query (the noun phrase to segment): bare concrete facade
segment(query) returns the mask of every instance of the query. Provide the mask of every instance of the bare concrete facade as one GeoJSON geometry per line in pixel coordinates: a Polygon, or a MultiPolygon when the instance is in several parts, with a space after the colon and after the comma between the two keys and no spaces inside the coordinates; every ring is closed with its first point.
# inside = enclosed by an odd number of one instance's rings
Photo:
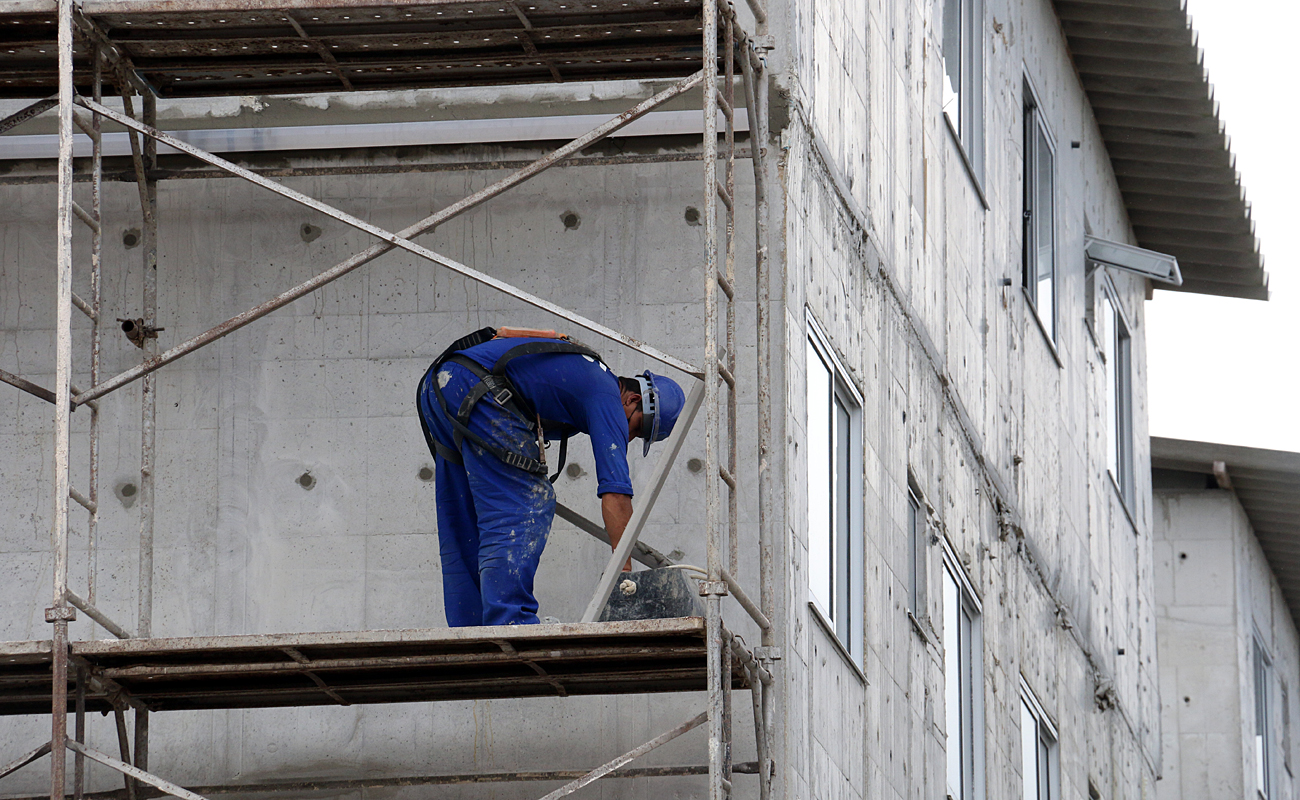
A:
{"type": "Polygon", "coordinates": [[[1234,493],[1218,489],[1162,488],[1155,493],[1155,523],[1159,659],[1163,699],[1165,774],[1157,795],[1164,798],[1256,797],[1260,790],[1270,797],[1294,797],[1296,752],[1290,726],[1296,712],[1295,681],[1300,671],[1300,637],[1281,590],[1248,517],[1234,493]],[[1267,758],[1257,746],[1257,693],[1264,694],[1267,758]],[[1257,646],[1267,662],[1260,682],[1255,667],[1257,646]],[[1257,784],[1267,770],[1266,788],[1257,784]]]}
{"type": "MultiPolygon", "coordinates": [[[[982,716],[977,720],[982,797],[1021,797],[1021,685],[1028,686],[1058,734],[1060,797],[1153,798],[1161,769],[1152,507],[1147,454],[1143,279],[1112,275],[1131,330],[1134,488],[1127,505],[1107,471],[1105,367],[1083,252],[1084,232],[1124,243],[1134,239],[1107,152],[1054,11],[1047,0],[985,0],[981,12],[983,151],[973,161],[943,118],[940,6],[930,0],[772,2],[774,259],[779,416],[781,685],[777,757],[779,796],[809,800],[944,797],[947,735],[941,589],[945,546],[980,603],[982,716]],[[845,651],[810,606],[806,380],[809,320],[822,331],[860,399],[862,658],[845,651]],[[1021,283],[1024,81],[1029,80],[1056,141],[1056,337],[1043,333],[1021,283]],[[923,606],[909,610],[908,484],[924,501],[923,606]]],[[[554,325],[554,321],[419,261],[395,254],[159,373],[158,551],[155,636],[441,626],[442,622],[430,465],[411,403],[416,379],[449,339],[485,324],[554,325]]],[[[593,766],[689,716],[697,698],[647,697],[156,714],[152,770],[184,785],[296,778],[423,774],[470,769],[550,769],[593,766]]],[[[429,246],[687,358],[699,358],[700,277],[699,164],[559,169],[437,231],[429,246]]],[[[365,246],[362,237],[233,181],[164,182],[159,277],[164,336],[177,342],[365,246]]],[[[49,407],[34,398],[0,391],[1,639],[41,639],[49,576],[49,407]]],[[[0,187],[0,365],[40,382],[50,382],[54,198],[48,187],[0,187]]],[[[98,572],[104,609],[133,617],[136,518],[129,489],[138,473],[138,389],[129,387],[106,403],[105,475],[110,483],[98,572]]],[[[394,230],[500,175],[481,172],[290,180],[294,187],[394,230]]],[[[558,522],[537,579],[543,614],[575,620],[607,553],[558,522]]],[[[645,540],[689,563],[701,555],[702,485],[686,461],[704,448],[697,431],[669,482],[645,540]]],[[[137,223],[132,185],[110,187],[107,216],[114,222],[105,293],[118,316],[132,316],[140,295],[139,255],[120,240],[137,223]]],[[[521,90],[392,97],[345,117],[428,118],[410,108],[469,100],[487,115],[509,115],[530,96],[521,90]]],[[[332,123],[329,105],[277,101],[241,106],[239,124],[332,123]]],[[[339,797],[530,797],[536,784],[349,791],[339,797]]],[[[608,782],[588,791],[619,797],[699,796],[703,783],[691,777],[608,782]]],[[[560,498],[596,516],[591,457],[577,446],[560,498]]],[[[0,759],[49,733],[45,719],[6,718],[0,759]]],[[[564,96],[538,89],[557,112],[609,112],[609,94],[579,89],[564,96]]],[[[657,752],[650,763],[701,763],[701,742],[686,739],[657,752]]],[[[45,786],[39,770],[6,779],[0,797],[39,794],[45,786]]],[[[129,368],[139,354],[126,340],[109,340],[106,369],[129,368]]],[[[436,150],[438,157],[499,158],[503,150],[492,145],[436,150]]],[[[679,140],[643,139],[622,144],[632,151],[683,148],[679,140]]],[[[408,154],[359,150],[340,157],[361,163],[408,154]]],[[[604,348],[619,372],[644,368],[625,353],[604,348]]],[[[742,461],[755,460],[753,428],[742,428],[742,461]]],[[[752,526],[755,488],[747,483],[741,515],[752,526]]],[[[94,719],[90,739],[112,740],[109,722],[94,719]]],[[[304,166],[341,156],[275,155],[304,166]]],[[[624,97],[646,97],[651,86],[622,84],[624,97]]],[[[752,242],[753,220],[741,214],[741,242],[752,242]]],[[[752,419],[753,386],[743,396],[742,419],[752,419]]],[[[93,773],[96,789],[116,786],[113,775],[93,773]]],[[[748,760],[753,744],[742,735],[736,760],[748,760]]],[[[745,350],[741,370],[752,375],[754,351],[745,350]]],[[[745,618],[728,623],[756,641],[745,618]]],[[[755,297],[749,272],[739,296],[755,297]]],[[[542,152],[524,144],[511,157],[542,152]]]]}

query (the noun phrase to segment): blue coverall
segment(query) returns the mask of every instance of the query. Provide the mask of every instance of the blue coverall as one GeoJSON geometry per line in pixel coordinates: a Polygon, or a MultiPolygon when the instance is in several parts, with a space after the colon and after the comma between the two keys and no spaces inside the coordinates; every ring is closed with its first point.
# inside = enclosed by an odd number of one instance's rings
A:
{"type": "MultiPolygon", "coordinates": [[[[467,438],[460,448],[463,466],[436,458],[436,504],[446,619],[452,627],[539,623],[532,584],[555,512],[555,492],[546,478],[506,464],[467,438]]],[[[506,369],[508,379],[543,419],[591,436],[599,494],[611,492],[633,495],[627,461],[628,425],[617,378],[603,363],[578,354],[534,354],[513,359],[506,369]]],[[[447,363],[423,379],[418,396],[419,411],[429,431],[441,444],[454,448],[453,428],[432,389],[431,380],[438,380],[452,414],[479,379],[463,365],[447,363]]],[[[490,393],[476,404],[467,423],[471,431],[499,446],[535,459],[540,458],[537,437],[525,422],[496,403],[490,393]]],[[[490,371],[502,353],[522,343],[547,340],[524,338],[494,339],[461,352],[490,371]]],[[[560,430],[546,429],[547,439],[559,438],[560,430]]]]}

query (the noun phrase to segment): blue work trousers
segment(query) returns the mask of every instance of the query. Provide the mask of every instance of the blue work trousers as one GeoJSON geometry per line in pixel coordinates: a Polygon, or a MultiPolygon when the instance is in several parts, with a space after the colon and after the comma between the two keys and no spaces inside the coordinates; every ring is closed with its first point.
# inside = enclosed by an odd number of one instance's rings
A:
{"type": "MultiPolygon", "coordinates": [[[[555,513],[555,492],[546,478],[508,465],[467,438],[460,448],[463,464],[455,464],[439,456],[436,461],[436,500],[445,611],[448,624],[453,627],[539,623],[533,582],[555,513]]],[[[444,397],[454,414],[464,397],[479,379],[459,364],[449,363],[426,376],[419,393],[419,412],[433,437],[443,445],[455,448],[452,425],[433,391],[430,381],[439,379],[444,397]]],[[[533,458],[540,458],[536,435],[520,418],[499,406],[488,393],[474,406],[467,427],[484,439],[507,450],[533,458]]]]}

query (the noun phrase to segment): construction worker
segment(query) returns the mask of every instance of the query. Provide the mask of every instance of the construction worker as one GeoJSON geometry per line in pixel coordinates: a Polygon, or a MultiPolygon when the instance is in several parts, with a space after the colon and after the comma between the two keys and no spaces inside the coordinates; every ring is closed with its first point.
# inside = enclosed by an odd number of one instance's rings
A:
{"type": "Polygon", "coordinates": [[[632,513],[632,489],[627,459],[628,443],[637,436],[645,440],[643,453],[670,434],[686,400],[681,387],[671,379],[647,371],[633,378],[616,377],[596,352],[549,331],[486,328],[454,342],[427,371],[417,390],[418,409],[426,440],[436,459],[436,502],[446,618],[451,627],[539,623],[532,584],[556,509],[553,483],[564,463],[568,437],[581,431],[591,437],[604,525],[616,546],[632,513]],[[548,482],[544,440],[559,440],[558,464],[548,482]]]}

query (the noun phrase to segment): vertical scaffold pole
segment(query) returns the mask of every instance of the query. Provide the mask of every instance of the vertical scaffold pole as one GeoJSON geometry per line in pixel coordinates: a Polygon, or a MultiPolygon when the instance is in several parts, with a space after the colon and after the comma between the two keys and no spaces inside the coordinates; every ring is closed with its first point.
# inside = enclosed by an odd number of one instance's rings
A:
{"type": "Polygon", "coordinates": [[[56,318],[56,379],[54,413],[54,501],[52,538],[53,560],[53,604],[46,612],[46,620],[53,624],[52,647],[52,673],[51,800],[62,800],[65,794],[68,708],[68,623],[76,617],[67,597],[68,564],[69,458],[71,398],[72,232],[73,204],[73,0],[58,0],[58,58],[59,86],[58,95],[59,147],[57,213],[56,318]]]}
{"type": "MultiPolygon", "coordinates": [[[[92,114],[92,217],[97,225],[92,231],[91,270],[90,280],[92,317],[91,340],[91,386],[97,385],[100,379],[102,340],[102,259],[103,237],[102,193],[103,161],[102,134],[102,117],[98,114],[92,114]]],[[[99,483],[101,420],[98,404],[93,404],[90,409],[89,454],[90,459],[88,496],[91,502],[87,536],[88,559],[87,572],[87,598],[92,606],[97,603],[97,561],[99,506],[99,483]]],[[[103,84],[103,54],[98,44],[94,44],[91,51],[92,65],[93,97],[96,103],[102,102],[103,84]]]]}
{"type": "MultiPolygon", "coordinates": [[[[768,239],[768,203],[766,193],[766,163],[768,139],[766,100],[766,87],[761,62],[753,52],[746,52],[741,56],[749,122],[751,155],[755,186],[755,250],[757,361],[759,537],[760,607],[769,620],[776,620],[773,575],[775,555],[772,528],[774,523],[771,452],[772,424],[772,399],[770,281],[768,239]]],[[[771,795],[774,697],[776,681],[755,693],[756,740],[759,746],[760,766],[760,800],[767,800],[771,795]]],[[[774,627],[763,632],[762,644],[766,649],[777,645],[774,627]]],[[[765,664],[770,670],[774,663],[766,660],[765,664]]],[[[760,24],[760,32],[765,32],[766,24],[760,24]]]]}
{"type": "Polygon", "coordinates": [[[718,101],[717,44],[718,0],[703,0],[703,140],[705,224],[705,333],[704,366],[706,427],[705,453],[707,556],[706,617],[709,732],[709,800],[722,800],[726,797],[724,767],[724,677],[722,670],[721,585],[721,530],[719,515],[720,470],[719,445],[719,367],[717,334],[718,322],[717,292],[719,280],[718,237],[717,125],[718,101]]]}
{"type": "MultiPolygon", "coordinates": [[[[141,467],[139,493],[140,512],[138,630],[142,639],[151,636],[153,601],[154,520],[156,419],[156,373],[150,373],[142,379],[141,467]]],[[[156,140],[144,136],[143,145],[144,186],[142,192],[142,225],[143,290],[141,314],[144,321],[143,356],[145,361],[157,354],[157,339],[149,335],[156,325],[157,281],[157,183],[151,176],[156,166],[156,140]]],[[[146,93],[142,99],[143,121],[152,127],[156,122],[156,98],[146,93]]]]}
{"type": "MultiPolygon", "coordinates": [[[[722,191],[724,223],[724,295],[726,302],[725,328],[726,396],[726,426],[725,430],[728,498],[726,536],[727,540],[727,569],[732,576],[738,575],[739,532],[738,519],[739,498],[738,483],[738,353],[736,329],[735,143],[735,39],[734,10],[728,1],[721,9],[724,34],[722,55],[724,66],[720,108],[723,112],[724,134],[724,178],[722,191]]],[[[724,777],[729,783],[732,779],[732,695],[729,684],[733,654],[730,647],[722,647],[724,715],[724,777]]]]}
{"type": "MultiPolygon", "coordinates": [[[[143,378],[141,393],[141,471],[140,476],[139,607],[138,628],[140,638],[152,636],[154,553],[156,423],[156,373],[150,373],[143,378]]],[[[153,335],[157,321],[157,182],[153,176],[156,168],[156,139],[143,136],[142,171],[144,182],[141,192],[143,224],[142,228],[143,272],[142,280],[143,356],[146,360],[157,355],[157,338],[153,335]]],[[[135,766],[147,771],[149,767],[149,711],[138,709],[135,715],[135,766]]],[[[142,122],[156,128],[156,98],[149,92],[142,96],[142,122]]]]}

